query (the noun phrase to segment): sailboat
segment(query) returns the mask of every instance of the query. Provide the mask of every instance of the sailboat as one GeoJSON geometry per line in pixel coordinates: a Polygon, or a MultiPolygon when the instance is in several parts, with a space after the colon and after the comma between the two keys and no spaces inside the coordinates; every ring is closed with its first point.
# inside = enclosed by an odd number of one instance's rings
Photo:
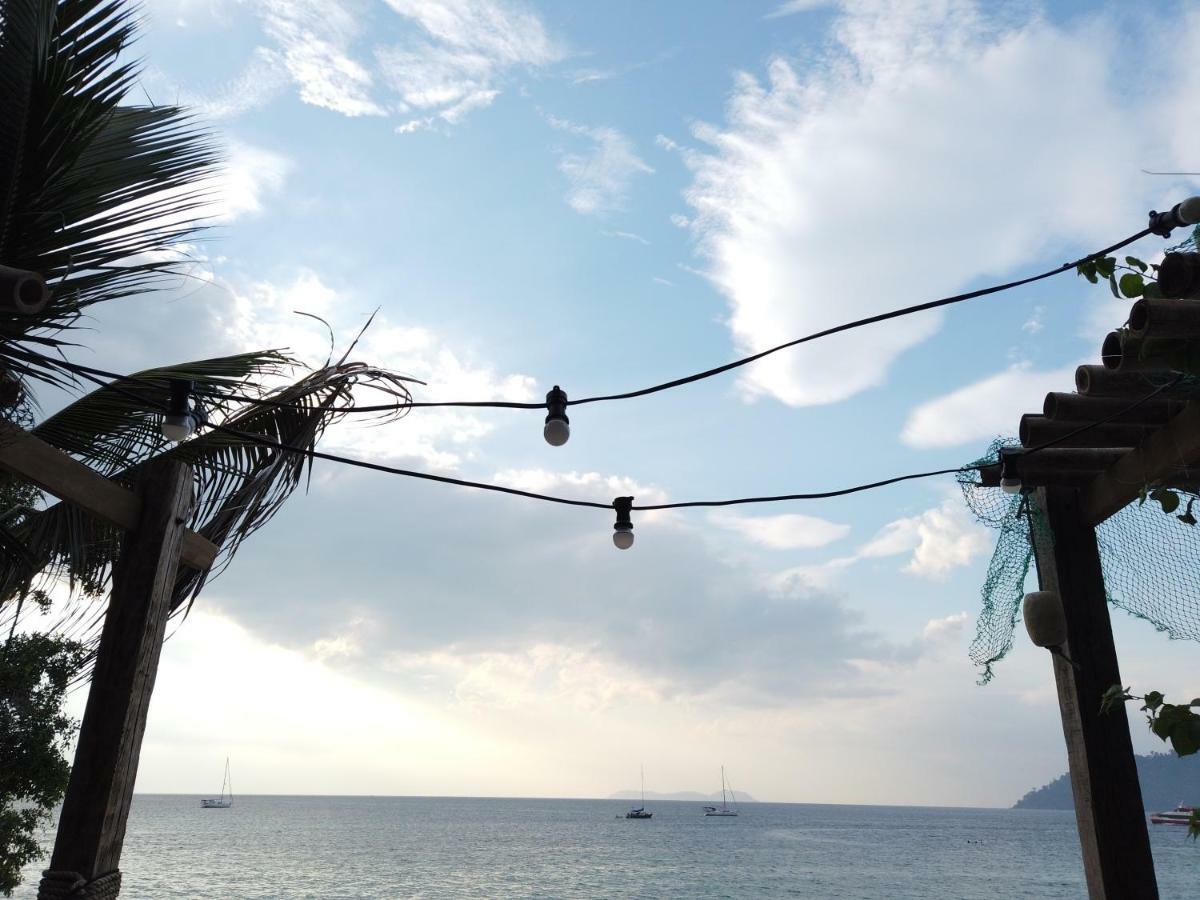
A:
{"type": "Polygon", "coordinates": [[[625,818],[630,819],[648,819],[652,818],[653,813],[645,811],[644,794],[644,767],[642,767],[641,774],[641,805],[632,809],[626,813],[625,818]]]}
{"type": "Polygon", "coordinates": [[[226,809],[231,807],[233,802],[231,777],[230,776],[229,758],[227,757],[224,776],[220,798],[213,798],[201,799],[200,804],[202,808],[210,809],[208,808],[226,809]],[[228,796],[226,796],[226,790],[228,787],[228,796]]]}
{"type": "Polygon", "coordinates": [[[730,809],[727,802],[726,781],[723,765],[721,769],[722,787],[722,802],[720,807],[708,806],[704,806],[704,815],[708,817],[735,817],[739,815],[736,809],[730,809]]]}

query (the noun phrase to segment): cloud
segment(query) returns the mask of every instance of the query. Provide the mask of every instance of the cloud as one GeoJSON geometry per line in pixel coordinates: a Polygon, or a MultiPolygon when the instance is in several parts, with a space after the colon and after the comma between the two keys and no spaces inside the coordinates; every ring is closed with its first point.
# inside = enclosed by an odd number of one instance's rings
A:
{"type": "Polygon", "coordinates": [[[850,532],[850,526],[800,514],[786,514],[770,516],[746,516],[730,513],[712,513],[708,519],[715,525],[735,532],[752,542],[773,549],[788,549],[821,547],[840,539],[850,532]]]}
{"type": "Polygon", "coordinates": [[[385,109],[371,97],[372,77],[367,68],[353,56],[352,46],[362,33],[361,14],[357,7],[335,0],[263,0],[258,7],[266,34],[278,44],[280,63],[298,87],[301,101],[349,116],[384,115],[385,109]]]}
{"type": "Polygon", "coordinates": [[[677,285],[675,283],[667,279],[657,276],[652,276],[652,283],[659,284],[665,286],[671,287],[675,287],[677,285]]]}
{"type": "Polygon", "coordinates": [[[635,233],[620,231],[602,231],[601,234],[608,237],[615,237],[639,243],[645,246],[649,246],[651,242],[643,237],[635,233]]]}
{"type": "Polygon", "coordinates": [[[988,531],[972,519],[957,492],[952,492],[940,504],[917,515],[894,520],[882,526],[874,536],[849,555],[834,558],[822,563],[793,567],[775,575],[771,582],[778,588],[799,584],[818,590],[831,590],[843,571],[864,560],[911,554],[901,571],[932,581],[944,581],[953,569],[968,565],[978,556],[990,550],[992,537],[988,531]]]}
{"type": "Polygon", "coordinates": [[[653,173],[653,169],[638,156],[630,139],[615,128],[607,127],[589,127],[548,115],[547,120],[554,128],[591,141],[591,146],[587,153],[566,153],[560,158],[559,169],[570,182],[566,200],[573,209],[586,216],[624,210],[633,179],[638,175],[653,173]]]}
{"type": "Polygon", "coordinates": [[[229,143],[225,160],[217,177],[214,206],[206,212],[221,222],[227,222],[242,216],[261,213],[266,198],[281,191],[294,166],[290,159],[276,152],[240,142],[229,143]]]}
{"type": "MultiPolygon", "coordinates": [[[[1090,249],[1136,228],[1132,212],[1144,206],[1144,182],[1125,177],[1158,150],[1174,164],[1186,161],[1178,122],[1163,114],[1165,89],[1178,109],[1198,100],[1200,77],[1171,78],[1162,62],[1150,63],[1159,77],[1120,61],[1121,30],[1107,18],[1074,19],[1067,30],[1039,17],[1017,26],[966,0],[924,4],[847,3],[836,20],[831,51],[802,75],[782,57],[769,62],[765,79],[739,74],[722,126],[698,124],[693,133],[707,149],[682,153],[694,176],[685,196],[694,211],[692,227],[712,280],[729,301],[728,326],[738,351],[748,353],[846,321],[956,291],[1048,254],[1057,260],[1082,247],[1090,249]]],[[[767,395],[792,405],[832,403],[884,382],[893,360],[940,329],[941,314],[929,312],[831,338],[769,358],[748,369],[741,383],[750,396],[767,395]]],[[[1139,58],[1167,60],[1172,41],[1186,48],[1200,43],[1200,15],[1175,20],[1139,58]]],[[[1200,141],[1200,123],[1182,126],[1192,142],[1200,141]]]]}
{"type": "Polygon", "coordinates": [[[1045,326],[1044,320],[1045,312],[1045,308],[1039,305],[1034,308],[1029,318],[1021,326],[1023,331],[1032,334],[1036,334],[1042,331],[1045,326]]]}
{"type": "Polygon", "coordinates": [[[918,405],[908,416],[901,433],[901,440],[911,446],[921,448],[945,447],[989,440],[999,435],[1012,434],[1022,414],[1041,411],[1045,394],[1054,391],[1070,390],[1074,383],[1075,365],[1049,370],[1037,370],[1027,363],[1017,363],[1002,372],[918,405]]]}
{"type": "Polygon", "coordinates": [[[970,620],[970,615],[964,611],[959,613],[929,620],[923,628],[922,637],[926,642],[944,642],[958,637],[963,631],[966,625],[970,620]]]}
{"type": "MultiPolygon", "coordinates": [[[[647,694],[673,701],[704,696],[760,706],[790,705],[801,695],[875,696],[882,688],[847,661],[872,658],[892,664],[911,658],[911,647],[885,641],[835,595],[796,587],[769,589],[757,570],[714,553],[707,530],[675,512],[635,512],[636,545],[625,553],[612,547],[612,511],[576,508],[361,472],[336,470],[334,480],[318,476],[309,498],[325,520],[339,523],[336,567],[320,553],[295,555],[280,573],[274,548],[289,546],[311,527],[310,517],[280,517],[255,553],[246,553],[215,588],[227,613],[283,645],[308,650],[319,640],[338,641],[350,619],[366,615],[372,625],[355,633],[355,655],[335,658],[371,680],[392,683],[402,692],[444,689],[477,698],[520,694],[526,684],[571,666],[596,673],[599,680],[621,672],[620,696],[647,694]],[[270,603],[249,586],[274,577],[270,603]]],[[[622,474],[534,469],[496,471],[489,479],[504,485],[607,504],[617,495],[635,495],[641,503],[667,498],[663,491],[622,474]]],[[[587,680],[577,686],[582,706],[611,692],[587,680]]],[[[407,423],[388,429],[399,440],[407,423]]]]}
{"type": "Polygon", "coordinates": [[[386,83],[399,95],[401,112],[417,111],[421,113],[397,128],[402,134],[431,126],[439,120],[448,124],[458,124],[468,112],[488,106],[500,93],[499,85],[508,71],[517,67],[543,67],[561,59],[565,51],[549,36],[537,15],[519,5],[485,0],[387,0],[389,7],[418,26],[422,34],[402,44],[376,49],[376,57],[386,83]]]}
{"type": "MultiPolygon", "coordinates": [[[[280,347],[309,365],[320,365],[329,353],[328,333],[310,318],[295,315],[299,311],[319,316],[329,323],[336,337],[345,342],[357,332],[365,318],[353,307],[352,292],[328,285],[313,271],[301,270],[290,283],[254,282],[234,289],[232,306],[218,315],[228,343],[239,348],[280,347]]],[[[397,324],[386,314],[378,314],[356,348],[355,357],[426,382],[412,387],[420,400],[499,399],[527,402],[534,399],[534,378],[520,374],[500,375],[488,366],[467,361],[425,327],[397,324]]],[[[349,419],[328,430],[322,446],[334,452],[350,452],[377,460],[418,460],[439,470],[457,468],[495,428],[493,421],[471,411],[450,408],[413,410],[399,425],[376,427],[349,419]]],[[[379,402],[379,398],[367,395],[362,402],[379,402]]]]}
{"type": "Polygon", "coordinates": [[[773,19],[823,8],[838,6],[838,0],[788,0],[763,16],[767,19],[773,19]]]}
{"type": "MultiPolygon", "coordinates": [[[[564,58],[566,50],[548,34],[539,17],[522,4],[490,0],[385,0],[392,16],[387,25],[399,23],[406,36],[398,43],[383,45],[371,40],[379,24],[372,19],[379,14],[364,0],[262,0],[252,6],[261,23],[265,45],[256,47],[242,72],[231,82],[206,94],[187,87],[174,89],[177,95],[214,119],[236,116],[267,104],[289,83],[295,85],[303,102],[352,117],[400,114],[409,117],[395,129],[403,134],[436,125],[458,125],[472,112],[490,105],[500,94],[513,70],[542,68],[564,58]]],[[[167,81],[166,76],[156,72],[156,81],[167,81]]],[[[224,17],[226,9],[210,15],[224,17]]]]}

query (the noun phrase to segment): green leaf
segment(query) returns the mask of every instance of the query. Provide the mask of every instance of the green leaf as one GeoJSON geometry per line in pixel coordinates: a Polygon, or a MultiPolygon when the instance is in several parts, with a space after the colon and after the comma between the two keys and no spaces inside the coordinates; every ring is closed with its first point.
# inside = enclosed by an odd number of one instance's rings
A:
{"type": "Polygon", "coordinates": [[[1169,514],[1175,511],[1178,507],[1180,502],[1179,496],[1172,491],[1164,488],[1159,488],[1152,492],[1150,497],[1161,504],[1163,512],[1169,514]]]}
{"type": "Polygon", "coordinates": [[[1147,299],[1161,299],[1163,295],[1156,281],[1148,281],[1144,284],[1143,291],[1143,296],[1147,299]]]}
{"type": "Polygon", "coordinates": [[[1118,299],[1123,299],[1120,293],[1117,281],[1114,276],[1109,275],[1108,278],[1109,286],[1114,297],[1118,299]]]}
{"type": "Polygon", "coordinates": [[[1090,283],[1094,284],[1098,283],[1095,261],[1087,261],[1080,263],[1077,267],[1077,274],[1086,278],[1090,283]]]}
{"type": "Polygon", "coordinates": [[[1200,837],[1200,808],[1193,810],[1189,820],[1188,836],[1194,840],[1200,837]]]}
{"type": "Polygon", "coordinates": [[[1110,278],[1114,275],[1117,260],[1113,257],[1105,257],[1096,261],[1095,267],[1098,274],[1103,277],[1110,278]]]}
{"type": "Polygon", "coordinates": [[[1144,281],[1141,275],[1134,273],[1125,273],[1119,280],[1119,287],[1121,292],[1125,297],[1130,298],[1140,297],[1143,293],[1144,281]]]}
{"type": "Polygon", "coordinates": [[[1164,696],[1161,692],[1151,691],[1146,694],[1143,699],[1144,701],[1143,710],[1157,710],[1162,704],[1164,696]]]}
{"type": "Polygon", "coordinates": [[[1129,266],[1137,268],[1143,273],[1148,270],[1148,264],[1132,256],[1126,256],[1125,261],[1129,266]]]}

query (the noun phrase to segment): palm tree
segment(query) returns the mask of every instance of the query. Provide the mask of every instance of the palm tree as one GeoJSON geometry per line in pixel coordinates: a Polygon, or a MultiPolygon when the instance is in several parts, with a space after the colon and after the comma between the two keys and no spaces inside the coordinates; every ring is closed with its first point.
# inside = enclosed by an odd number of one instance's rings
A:
{"type": "MultiPolygon", "coordinates": [[[[51,300],[43,312],[29,316],[0,310],[0,373],[19,386],[15,401],[0,413],[27,426],[34,420],[32,389],[39,381],[73,389],[92,375],[66,361],[72,331],[86,307],[173,285],[185,262],[177,247],[207,226],[198,216],[211,198],[211,181],[220,161],[214,141],[179,107],[124,105],[138,70],[125,56],[135,34],[134,12],[123,0],[0,0],[0,265],[41,273],[51,287],[51,300]]],[[[265,389],[296,371],[296,364],[279,351],[268,350],[153,369],[100,388],[32,427],[33,434],[119,481],[132,482],[146,461],[164,454],[180,456],[194,465],[197,499],[189,527],[222,546],[223,566],[249,534],[266,523],[304,478],[311,450],[327,427],[353,409],[355,386],[376,387],[394,399],[398,416],[410,399],[405,378],[341,357],[281,388],[265,389]],[[191,380],[215,428],[172,448],[158,430],[171,379],[191,380]],[[229,393],[261,402],[227,399],[229,393]]],[[[0,621],[16,616],[23,598],[45,578],[67,581],[75,599],[104,596],[117,543],[117,530],[62,502],[41,509],[27,492],[0,512],[0,546],[14,548],[0,559],[0,621]]],[[[58,623],[72,634],[94,636],[104,605],[68,603],[58,623]]],[[[189,569],[180,575],[174,607],[184,607],[209,576],[189,569]]]]}
{"type": "MultiPolygon", "coordinates": [[[[33,316],[0,309],[0,415],[118,482],[133,484],[144,465],[167,454],[192,463],[196,499],[188,526],[221,547],[217,572],[249,536],[268,521],[306,477],[313,449],[327,427],[355,409],[355,387],[382,390],[393,406],[383,417],[402,415],[410,401],[406,378],[344,357],[303,373],[282,351],[268,350],[165,366],[110,381],[68,361],[74,333],[86,308],[173,285],[185,262],[178,247],[207,226],[201,217],[220,158],[215,142],[181,108],[125,104],[138,72],[126,54],[135,34],[134,11],[122,0],[0,0],[0,266],[39,273],[51,287],[50,303],[33,316]],[[160,434],[160,418],[173,380],[189,381],[211,427],[175,446],[160,434]],[[88,380],[102,385],[40,422],[33,389],[49,384],[78,393],[88,380]]],[[[1,676],[22,608],[31,598],[46,606],[51,584],[68,586],[68,599],[55,592],[53,632],[94,647],[103,619],[119,536],[115,528],[0,473],[0,627],[6,627],[9,642],[0,644],[1,676]]],[[[36,845],[31,838],[35,825],[66,787],[61,731],[48,739],[42,731],[41,758],[59,761],[53,776],[4,770],[5,784],[21,788],[0,792],[0,892],[8,893],[36,845]],[[23,812],[15,829],[11,813],[24,798],[38,814],[23,812]]],[[[173,587],[172,611],[185,611],[211,574],[182,568],[173,587]]]]}

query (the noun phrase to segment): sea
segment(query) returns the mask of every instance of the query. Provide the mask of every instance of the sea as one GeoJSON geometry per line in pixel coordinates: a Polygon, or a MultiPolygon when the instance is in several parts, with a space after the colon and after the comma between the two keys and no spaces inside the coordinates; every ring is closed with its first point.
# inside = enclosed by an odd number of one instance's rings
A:
{"type": "MultiPolygon", "coordinates": [[[[138,794],[133,800],[122,860],[124,900],[171,898],[322,898],[809,898],[835,900],[1087,898],[1072,811],[1057,811],[744,803],[737,818],[704,818],[699,802],[655,801],[651,820],[625,820],[628,801],[609,800],[377,797],[239,796],[230,810],[201,810],[198,796],[138,794]]],[[[1179,827],[1150,826],[1161,898],[1196,898],[1200,892],[1200,847],[1179,827]]],[[[14,897],[34,900],[41,865],[31,867],[14,897]]]]}

